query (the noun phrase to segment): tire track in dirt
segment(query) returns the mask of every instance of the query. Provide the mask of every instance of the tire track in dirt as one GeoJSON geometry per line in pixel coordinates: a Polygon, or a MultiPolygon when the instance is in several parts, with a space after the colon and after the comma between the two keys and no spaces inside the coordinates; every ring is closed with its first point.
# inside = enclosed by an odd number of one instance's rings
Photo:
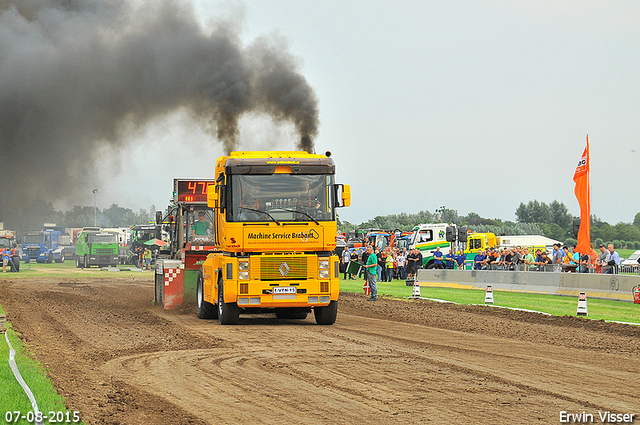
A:
{"type": "Polygon", "coordinates": [[[182,375],[198,376],[207,382],[219,382],[218,391],[202,393],[199,388],[190,386],[187,394],[172,393],[173,402],[180,405],[191,399],[206,399],[200,409],[204,420],[250,420],[260,423],[263,413],[271,418],[278,413],[308,420],[309,405],[304,398],[283,389],[293,385],[305,392],[312,388],[330,403],[317,405],[315,411],[329,411],[329,417],[339,422],[392,420],[400,416],[426,419],[432,415],[443,419],[454,410],[457,421],[473,412],[467,419],[477,420],[477,406],[482,405],[491,418],[512,421],[523,409],[531,412],[554,410],[614,409],[629,410],[635,405],[633,391],[602,394],[598,384],[593,392],[589,387],[600,382],[602,372],[614,387],[621,388],[638,374],[634,372],[629,358],[621,357],[622,370],[609,371],[610,358],[588,367],[593,378],[580,385],[573,359],[577,349],[561,355],[562,348],[544,347],[524,341],[513,341],[401,323],[394,323],[341,314],[337,324],[329,328],[298,326],[296,335],[289,334],[290,325],[264,326],[265,320],[244,319],[240,327],[230,328],[181,316],[177,320],[190,327],[198,327],[202,333],[213,333],[226,340],[234,355],[223,356],[216,352],[155,354],[116,360],[107,364],[108,373],[126,373],[130,380],[142,379],[146,385],[157,386],[146,390],[158,392],[170,377],[162,375],[165,370],[180,370],[182,375]],[[436,397],[446,408],[433,407],[428,411],[415,407],[436,397]],[[465,391],[449,385],[448,381],[465,382],[465,391]],[[275,344],[256,344],[268,333],[275,344]],[[282,400],[296,400],[296,409],[281,404],[282,400]],[[305,346],[304,350],[291,352],[290,345],[305,346]],[[465,407],[457,410],[451,397],[451,391],[457,395],[455,404],[465,407]],[[246,402],[249,397],[252,405],[239,408],[235,404],[246,402]],[[235,388],[231,393],[219,389],[225,386],[235,388]],[[563,375],[576,380],[572,384],[563,375]]]}
{"type": "Polygon", "coordinates": [[[68,398],[71,410],[82,410],[82,417],[88,424],[205,423],[395,423],[399,422],[478,423],[557,423],[560,410],[579,412],[603,410],[635,413],[640,376],[633,368],[640,353],[640,329],[573,318],[545,318],[535,314],[474,307],[382,299],[376,303],[367,303],[361,295],[342,293],[337,323],[332,326],[316,326],[313,320],[276,320],[273,315],[242,316],[238,326],[220,326],[217,322],[198,320],[193,313],[171,312],[152,305],[153,284],[148,274],[135,280],[96,276],[64,282],[54,280],[0,283],[0,301],[31,352],[48,367],[57,389],[68,398]]]}

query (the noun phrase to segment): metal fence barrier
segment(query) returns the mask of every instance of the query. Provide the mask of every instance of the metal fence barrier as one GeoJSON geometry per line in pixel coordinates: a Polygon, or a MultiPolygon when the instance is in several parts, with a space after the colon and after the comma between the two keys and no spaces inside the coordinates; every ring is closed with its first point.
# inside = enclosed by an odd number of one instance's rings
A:
{"type": "MultiPolygon", "coordinates": [[[[508,265],[492,264],[477,270],[511,271],[529,271],[552,272],[560,273],[561,272],[581,273],[600,274],[640,274],[640,265],[633,265],[605,266],[581,266],[573,265],[555,264],[540,266],[536,265],[532,266],[522,263],[514,265],[508,265]]],[[[473,269],[473,261],[466,260],[465,267],[468,271],[473,269]]]]}

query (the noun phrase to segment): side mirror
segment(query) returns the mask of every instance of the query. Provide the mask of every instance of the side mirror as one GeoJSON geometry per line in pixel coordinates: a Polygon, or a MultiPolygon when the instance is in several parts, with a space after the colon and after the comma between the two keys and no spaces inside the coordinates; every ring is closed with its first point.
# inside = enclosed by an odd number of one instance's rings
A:
{"type": "Polygon", "coordinates": [[[340,198],[336,197],[336,207],[346,207],[350,206],[351,200],[350,190],[350,186],[349,185],[339,184],[341,185],[336,185],[336,195],[337,193],[340,187],[342,189],[340,198]],[[340,202],[337,201],[340,200],[340,202]]]}
{"type": "Polygon", "coordinates": [[[218,200],[218,196],[215,190],[215,184],[209,184],[207,187],[207,203],[208,207],[213,208],[217,207],[216,206],[216,201],[218,200]]]}

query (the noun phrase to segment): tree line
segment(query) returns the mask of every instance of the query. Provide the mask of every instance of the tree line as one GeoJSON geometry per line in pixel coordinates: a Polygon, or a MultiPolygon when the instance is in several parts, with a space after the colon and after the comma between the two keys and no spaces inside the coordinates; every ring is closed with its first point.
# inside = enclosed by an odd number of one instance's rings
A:
{"type": "Polygon", "coordinates": [[[40,201],[35,201],[18,210],[4,211],[0,219],[4,224],[5,229],[14,230],[20,235],[30,231],[41,230],[44,223],[51,223],[68,228],[78,228],[96,225],[100,227],[127,227],[140,224],[145,224],[155,220],[155,204],[148,210],[140,209],[137,213],[130,208],[122,207],[114,203],[110,207],[101,209],[90,206],[82,206],[76,205],[66,211],[61,211],[54,209],[53,204],[40,201]]]}
{"type": "MultiPolygon", "coordinates": [[[[573,234],[573,217],[564,203],[555,200],[549,204],[534,200],[519,205],[515,212],[517,222],[505,221],[497,218],[491,219],[482,217],[475,212],[471,212],[466,215],[459,215],[457,210],[442,207],[434,212],[426,211],[421,211],[415,214],[402,213],[376,217],[357,225],[346,221],[337,223],[340,231],[347,232],[356,229],[376,229],[410,231],[418,224],[444,222],[464,226],[475,232],[489,232],[498,235],[522,235],[529,234],[542,235],[559,241],[574,246],[577,242],[573,234]]],[[[640,249],[640,212],[635,215],[633,223],[620,223],[612,225],[600,219],[596,215],[591,215],[591,242],[595,245],[613,243],[616,249],[623,248],[640,249]]]]}

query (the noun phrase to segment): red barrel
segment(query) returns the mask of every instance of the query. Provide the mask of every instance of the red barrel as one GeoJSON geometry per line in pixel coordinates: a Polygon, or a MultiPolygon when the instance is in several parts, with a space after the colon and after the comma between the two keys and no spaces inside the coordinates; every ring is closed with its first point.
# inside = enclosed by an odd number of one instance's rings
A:
{"type": "Polygon", "coordinates": [[[634,302],[636,304],[640,304],[640,286],[636,286],[633,288],[634,302]]]}

